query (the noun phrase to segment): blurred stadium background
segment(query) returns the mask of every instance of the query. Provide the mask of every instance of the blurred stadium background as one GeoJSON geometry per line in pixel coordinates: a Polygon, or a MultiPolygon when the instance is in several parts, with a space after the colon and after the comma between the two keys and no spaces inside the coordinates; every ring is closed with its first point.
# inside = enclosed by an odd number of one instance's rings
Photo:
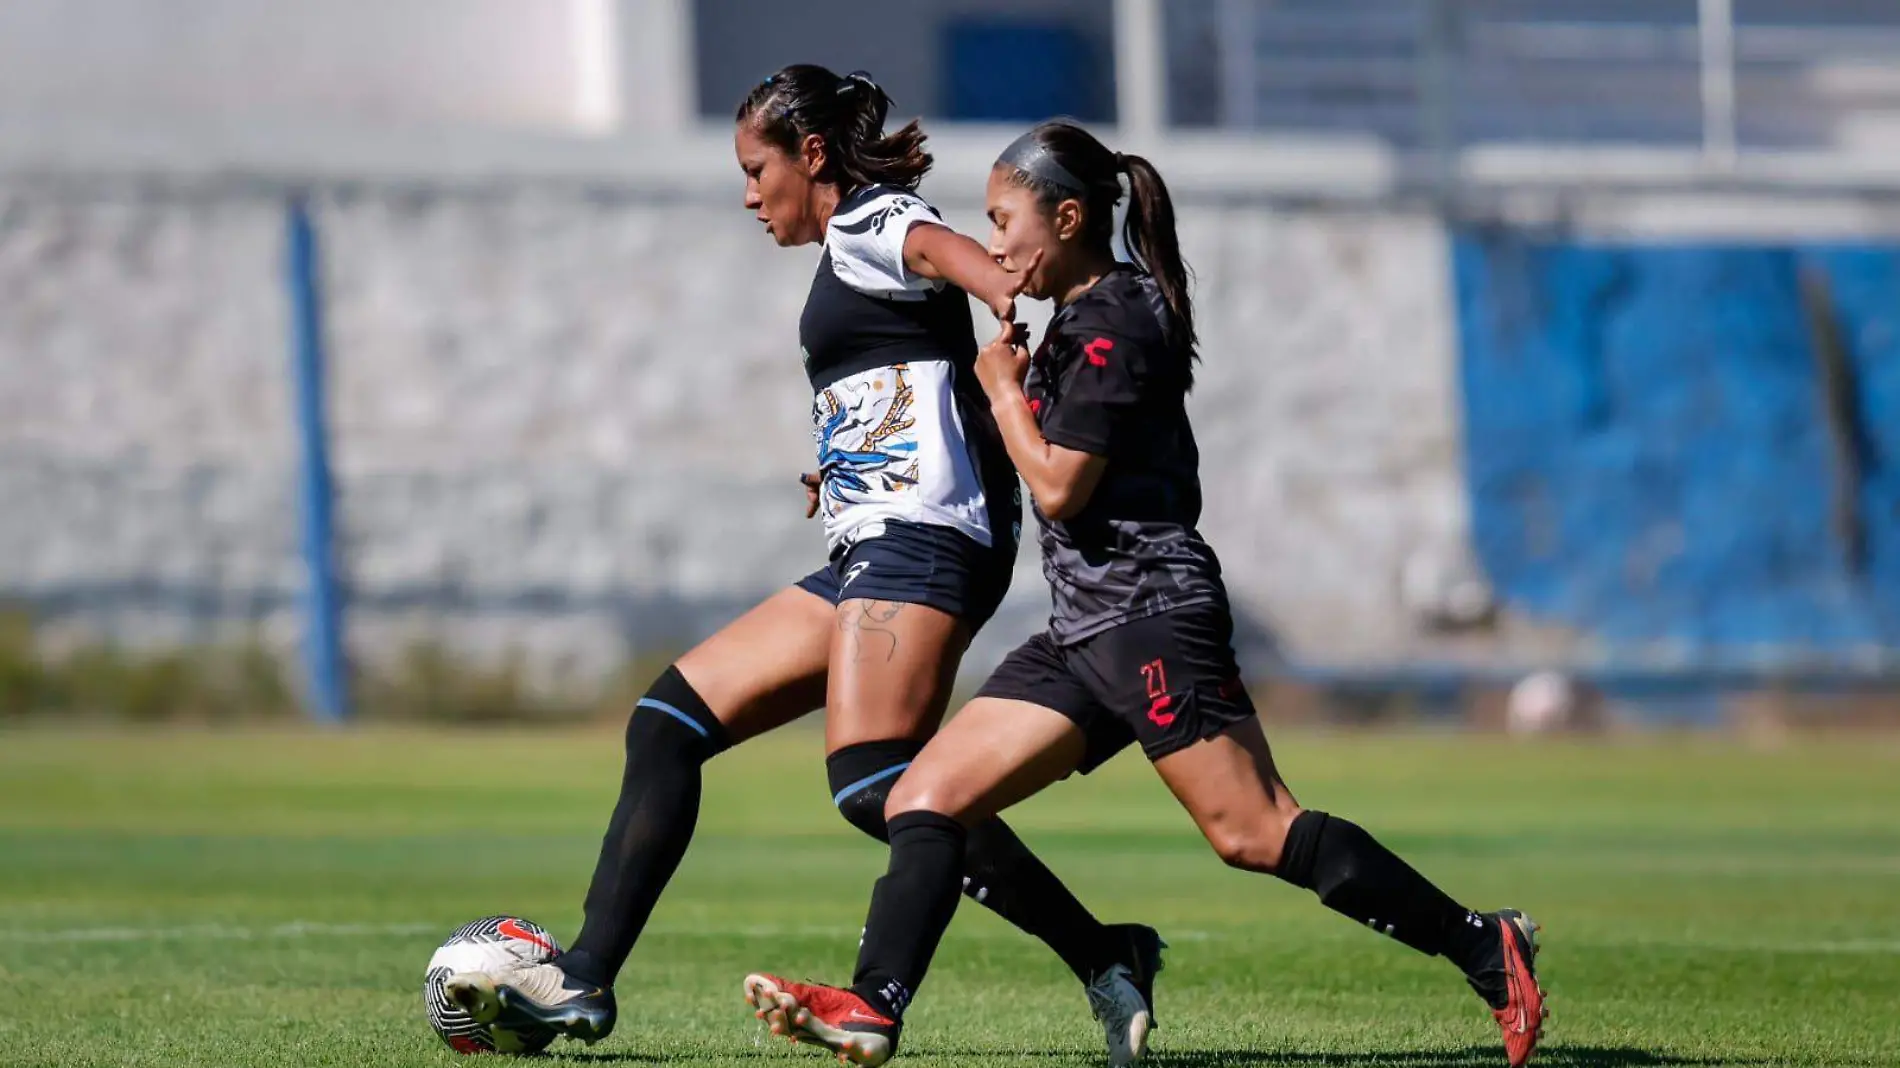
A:
{"type": "MultiPolygon", "coordinates": [[[[930,129],[940,165],[924,187],[963,229],[981,233],[980,185],[996,149],[1030,119],[1071,113],[1157,160],[1176,189],[1206,319],[1204,383],[1193,404],[1206,455],[1207,531],[1225,558],[1259,676],[1346,692],[1408,691],[1442,712],[1547,668],[1606,698],[1610,717],[1725,723],[1732,690],[1884,686],[1900,631],[1900,10],[1881,0],[937,0],[892,5],[835,0],[391,0],[375,4],[248,3],[236,0],[9,0],[0,10],[0,599],[14,608],[13,642],[43,659],[81,648],[163,652],[243,643],[296,664],[301,689],[427,650],[440,675],[507,667],[530,690],[594,681],[671,654],[812,565],[822,548],[792,480],[810,452],[793,330],[813,256],[772,249],[740,207],[728,115],[756,78],[790,60],[869,70],[930,129]]],[[[1012,600],[967,664],[979,671],[1039,622],[1047,596],[1028,551],[1012,600]]],[[[342,712],[349,687],[315,685],[314,708],[342,712]]]]}
{"type": "MultiPolygon", "coordinates": [[[[1175,190],[1202,304],[1205,364],[1192,405],[1203,448],[1207,522],[1243,616],[1243,656],[1302,802],[1353,814],[1462,899],[1527,907],[1549,926],[1553,1068],[1900,1064],[1900,733],[1805,737],[1805,727],[1900,725],[1900,5],[1857,0],[0,0],[0,1009],[0,1062],[14,1067],[291,1064],[353,1068],[445,1064],[416,999],[428,950],[474,916],[513,910],[569,938],[618,778],[625,708],[664,659],[811,567],[823,549],[794,480],[812,455],[795,323],[816,256],[773,248],[743,208],[728,119],[744,90],[787,61],[870,70],[930,132],[939,167],[924,187],[962,230],[983,233],[980,190],[993,155],[1031,120],[1068,112],[1156,161],[1175,190]],[[1650,728],[1635,738],[1494,739],[1472,731],[1288,729],[1290,722],[1504,725],[1650,728]],[[320,731],[259,720],[352,716],[368,729],[320,731]]],[[[1318,911],[1303,896],[1220,868],[1148,770],[1131,757],[1014,810],[1012,822],[1104,918],[1152,921],[1172,940],[1154,1068],[1481,1068],[1499,1063],[1495,1030],[1450,973],[1318,911]]],[[[626,1019],[586,1061],[760,1065],[733,990],[751,967],[843,975],[883,853],[835,817],[813,732],[789,730],[712,763],[699,836],[622,983],[626,1019]]],[[[973,908],[955,923],[905,1040],[916,1065],[1100,1065],[1100,1045],[1067,975],[1039,949],[973,908]]],[[[1043,620],[1048,596],[1029,548],[1009,603],[964,664],[979,673],[1043,620]]]]}

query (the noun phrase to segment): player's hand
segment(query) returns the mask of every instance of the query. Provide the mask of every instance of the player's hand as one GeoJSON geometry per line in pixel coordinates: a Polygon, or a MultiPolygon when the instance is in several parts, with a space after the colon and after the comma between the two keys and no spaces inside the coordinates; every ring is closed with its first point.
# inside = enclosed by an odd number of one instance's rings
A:
{"type": "Polygon", "coordinates": [[[1039,248],[1019,271],[1005,271],[1009,281],[1005,288],[990,302],[990,309],[1000,322],[1009,323],[1016,319],[1015,300],[1027,286],[1043,257],[1043,251],[1039,248]]]}
{"type": "Polygon", "coordinates": [[[800,474],[799,479],[805,490],[807,509],[805,515],[808,519],[814,517],[817,513],[820,501],[820,489],[822,482],[820,474],[814,472],[800,474]]]}
{"type": "Polygon", "coordinates": [[[1026,346],[1028,331],[1022,324],[1006,320],[1001,324],[998,334],[978,352],[975,368],[980,384],[992,401],[1013,393],[1020,394],[1031,354],[1026,346]]]}

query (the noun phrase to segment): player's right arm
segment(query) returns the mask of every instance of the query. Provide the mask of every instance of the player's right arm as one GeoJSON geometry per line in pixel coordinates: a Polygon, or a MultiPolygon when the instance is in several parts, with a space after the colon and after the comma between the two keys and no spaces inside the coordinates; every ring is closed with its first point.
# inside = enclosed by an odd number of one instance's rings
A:
{"type": "Polygon", "coordinates": [[[949,282],[984,303],[1000,321],[1009,322],[1015,318],[1014,301],[1026,285],[1036,265],[1033,261],[1020,272],[1011,272],[1002,267],[981,244],[941,223],[920,223],[909,230],[904,243],[905,266],[920,277],[949,282]]]}

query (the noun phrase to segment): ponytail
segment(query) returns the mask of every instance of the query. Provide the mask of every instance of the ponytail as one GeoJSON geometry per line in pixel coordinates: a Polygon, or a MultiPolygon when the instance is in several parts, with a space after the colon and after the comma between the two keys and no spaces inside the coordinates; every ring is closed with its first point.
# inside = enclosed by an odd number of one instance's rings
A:
{"type": "Polygon", "coordinates": [[[1149,161],[1137,155],[1116,153],[1117,167],[1128,177],[1130,200],[1123,226],[1123,243],[1128,252],[1155,280],[1170,313],[1179,339],[1191,346],[1196,342],[1191,293],[1191,271],[1181,254],[1172,199],[1161,176],[1149,161]]]}
{"type": "Polygon", "coordinates": [[[822,66],[799,63],[782,69],[753,88],[736,110],[735,123],[754,122],[764,138],[789,154],[797,154],[804,138],[816,134],[824,140],[827,164],[820,178],[848,189],[881,183],[913,191],[932,166],[933,158],[924,148],[926,137],[915,119],[888,136],[882,131],[892,100],[864,71],[840,77],[822,66]]]}

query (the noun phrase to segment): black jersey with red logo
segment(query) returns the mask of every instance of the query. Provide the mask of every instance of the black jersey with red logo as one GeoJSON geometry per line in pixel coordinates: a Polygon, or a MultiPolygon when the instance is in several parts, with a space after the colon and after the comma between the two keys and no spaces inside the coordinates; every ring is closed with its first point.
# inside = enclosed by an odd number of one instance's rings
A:
{"type": "Polygon", "coordinates": [[[1104,474],[1081,513],[1061,521],[1050,520],[1037,507],[1044,571],[1052,590],[1051,637],[1064,644],[1077,642],[1122,623],[1184,606],[1226,601],[1218,560],[1196,529],[1202,507],[1198,450],[1184,405],[1192,379],[1192,348],[1170,337],[1168,310],[1152,277],[1124,264],[1055,314],[1032,364],[1024,387],[1045,439],[1055,445],[1107,458],[1104,474]]]}

